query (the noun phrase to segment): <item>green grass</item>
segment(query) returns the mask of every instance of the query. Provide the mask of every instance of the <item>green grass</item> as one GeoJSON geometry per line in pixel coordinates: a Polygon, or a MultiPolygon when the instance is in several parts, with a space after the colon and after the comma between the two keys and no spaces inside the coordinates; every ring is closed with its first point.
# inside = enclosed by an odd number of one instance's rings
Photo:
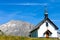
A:
{"type": "Polygon", "coordinates": [[[60,40],[56,38],[32,38],[26,37],[14,36],[0,36],[0,40],[60,40]]]}

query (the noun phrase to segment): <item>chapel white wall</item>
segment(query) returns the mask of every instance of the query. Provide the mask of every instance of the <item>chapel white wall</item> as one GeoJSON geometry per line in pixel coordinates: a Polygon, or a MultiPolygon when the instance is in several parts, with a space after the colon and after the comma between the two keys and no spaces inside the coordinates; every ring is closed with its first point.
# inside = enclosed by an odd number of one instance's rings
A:
{"type": "Polygon", "coordinates": [[[56,29],[52,26],[54,25],[51,25],[47,20],[48,24],[48,29],[46,26],[46,22],[43,23],[38,30],[38,37],[45,37],[45,35],[43,35],[46,30],[47,32],[47,29],[52,32],[52,35],[49,37],[58,37],[57,34],[57,30],[54,30],[56,29]]]}

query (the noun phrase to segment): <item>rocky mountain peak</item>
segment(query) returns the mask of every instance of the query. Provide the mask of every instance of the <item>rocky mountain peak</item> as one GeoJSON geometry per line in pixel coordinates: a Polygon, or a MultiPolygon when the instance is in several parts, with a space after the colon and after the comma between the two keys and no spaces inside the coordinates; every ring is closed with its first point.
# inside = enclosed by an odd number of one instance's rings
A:
{"type": "Polygon", "coordinates": [[[0,30],[2,30],[6,35],[10,35],[23,36],[28,36],[30,31],[33,29],[34,29],[34,25],[31,24],[27,22],[15,20],[12,20],[7,23],[0,26],[0,30]]]}

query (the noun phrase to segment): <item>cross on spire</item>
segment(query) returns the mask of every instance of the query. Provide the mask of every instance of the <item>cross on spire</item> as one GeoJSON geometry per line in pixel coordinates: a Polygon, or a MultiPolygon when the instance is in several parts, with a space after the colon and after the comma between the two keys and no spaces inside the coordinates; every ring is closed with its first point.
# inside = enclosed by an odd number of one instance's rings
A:
{"type": "Polygon", "coordinates": [[[48,18],[48,14],[47,7],[46,5],[45,8],[44,12],[45,18],[48,18]]]}

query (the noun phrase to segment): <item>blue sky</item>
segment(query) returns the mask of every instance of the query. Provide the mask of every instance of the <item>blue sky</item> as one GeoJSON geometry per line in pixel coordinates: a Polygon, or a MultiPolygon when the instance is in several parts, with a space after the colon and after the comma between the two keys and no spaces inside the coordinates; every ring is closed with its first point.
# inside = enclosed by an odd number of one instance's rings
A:
{"type": "Polygon", "coordinates": [[[60,0],[0,0],[0,24],[3,24],[9,22],[11,20],[20,20],[28,22],[32,24],[36,25],[40,22],[42,22],[40,21],[44,19],[44,11],[45,7],[43,6],[47,5],[47,6],[49,17],[59,28],[60,30],[60,23],[59,25],[60,21],[60,0]]]}

